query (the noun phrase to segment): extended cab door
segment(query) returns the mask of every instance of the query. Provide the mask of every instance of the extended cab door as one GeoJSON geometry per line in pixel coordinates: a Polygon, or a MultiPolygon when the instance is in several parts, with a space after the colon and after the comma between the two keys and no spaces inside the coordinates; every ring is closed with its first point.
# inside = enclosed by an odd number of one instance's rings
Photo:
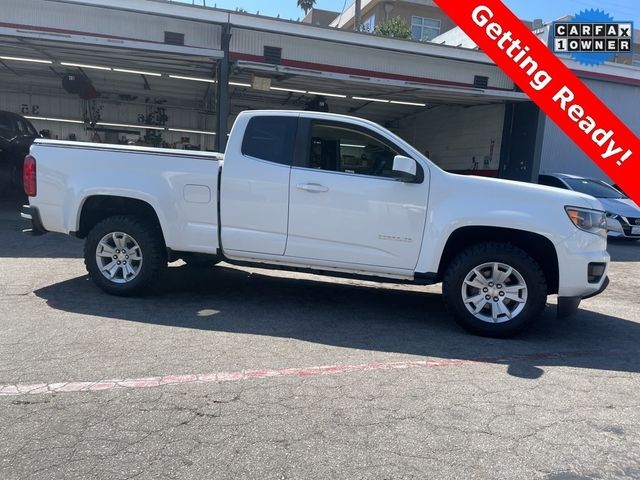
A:
{"type": "Polygon", "coordinates": [[[252,253],[280,255],[284,254],[287,236],[290,170],[295,146],[298,116],[289,114],[279,115],[275,113],[267,115],[241,114],[235,122],[226,151],[221,177],[220,210],[221,236],[223,250],[233,255],[248,256],[252,253]]]}
{"type": "Polygon", "coordinates": [[[346,265],[366,265],[369,271],[383,271],[387,269],[414,270],[420,252],[425,224],[428,195],[428,173],[420,166],[416,183],[401,182],[399,173],[391,171],[395,155],[408,155],[385,137],[364,127],[346,122],[300,119],[301,134],[306,133],[306,152],[300,159],[297,155],[291,173],[290,190],[289,231],[285,256],[321,260],[346,265]]]}

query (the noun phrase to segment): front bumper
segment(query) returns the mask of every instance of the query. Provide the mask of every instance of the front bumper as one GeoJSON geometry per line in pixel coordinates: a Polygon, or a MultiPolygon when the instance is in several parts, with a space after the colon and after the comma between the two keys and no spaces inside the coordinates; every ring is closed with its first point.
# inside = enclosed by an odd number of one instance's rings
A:
{"type": "Polygon", "coordinates": [[[38,236],[47,233],[47,231],[44,227],[42,223],[39,211],[37,208],[29,205],[23,205],[21,212],[21,218],[31,221],[31,228],[23,230],[23,233],[34,236],[38,236]]]}
{"type": "Polygon", "coordinates": [[[637,232],[640,227],[640,218],[624,218],[624,221],[620,218],[615,218],[607,217],[607,233],[610,238],[617,238],[640,239],[640,233],[632,233],[633,231],[637,232]]]}
{"type": "Polygon", "coordinates": [[[599,289],[595,292],[583,297],[558,297],[557,310],[557,314],[558,318],[565,318],[570,316],[574,314],[577,310],[581,302],[581,300],[590,298],[600,294],[608,287],[609,283],[609,278],[605,277],[604,281],[599,289]]]}
{"type": "Polygon", "coordinates": [[[559,274],[558,297],[576,297],[583,298],[592,296],[601,292],[608,273],[610,258],[607,248],[607,242],[606,238],[587,232],[577,231],[572,235],[555,245],[558,258],[559,274]],[[598,272],[598,276],[594,278],[591,271],[594,265],[599,265],[603,267],[598,272]]]}
{"type": "Polygon", "coordinates": [[[570,237],[556,245],[559,266],[558,317],[566,317],[572,315],[578,308],[582,299],[590,298],[603,292],[609,284],[608,272],[610,260],[610,256],[606,250],[607,244],[606,238],[587,232],[578,231],[570,237]]]}

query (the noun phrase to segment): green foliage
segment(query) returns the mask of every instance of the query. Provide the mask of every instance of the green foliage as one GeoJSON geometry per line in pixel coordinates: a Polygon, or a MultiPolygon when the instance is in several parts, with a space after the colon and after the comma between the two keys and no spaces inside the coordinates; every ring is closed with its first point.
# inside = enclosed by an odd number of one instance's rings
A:
{"type": "Polygon", "coordinates": [[[373,33],[377,35],[403,39],[411,39],[411,31],[409,27],[401,17],[396,17],[378,25],[374,29],[373,33]]]}
{"type": "Polygon", "coordinates": [[[297,3],[298,7],[303,9],[306,15],[314,6],[316,0],[297,0],[297,3]]]}

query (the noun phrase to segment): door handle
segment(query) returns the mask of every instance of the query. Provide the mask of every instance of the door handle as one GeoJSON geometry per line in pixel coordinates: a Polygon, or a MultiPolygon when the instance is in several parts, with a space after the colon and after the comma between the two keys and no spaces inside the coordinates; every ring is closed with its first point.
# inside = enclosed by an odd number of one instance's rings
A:
{"type": "Polygon", "coordinates": [[[308,183],[304,184],[298,184],[297,187],[298,189],[314,193],[320,193],[329,191],[329,188],[319,184],[313,183],[308,183]]]}

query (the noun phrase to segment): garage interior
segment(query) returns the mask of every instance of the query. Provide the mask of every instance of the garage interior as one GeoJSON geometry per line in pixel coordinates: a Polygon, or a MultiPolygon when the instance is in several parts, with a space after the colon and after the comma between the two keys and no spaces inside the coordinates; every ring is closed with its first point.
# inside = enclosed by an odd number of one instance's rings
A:
{"type": "MultiPolygon", "coordinates": [[[[138,19],[152,20],[158,24],[147,38],[106,35],[102,32],[87,32],[57,19],[56,29],[48,25],[26,28],[12,24],[0,24],[0,109],[21,114],[49,138],[202,150],[223,150],[228,131],[220,138],[218,113],[228,111],[227,131],[240,112],[249,109],[310,109],[362,117],[377,122],[407,140],[445,170],[495,176],[508,166],[509,151],[504,142],[514,131],[504,123],[513,104],[530,103],[495,66],[487,62],[461,60],[458,48],[421,45],[414,48],[442,48],[451,58],[397,51],[411,45],[407,42],[374,37],[388,47],[386,51],[366,44],[373,42],[370,35],[347,32],[331,32],[335,39],[318,39],[329,35],[324,28],[228,12],[214,22],[202,17],[213,9],[176,5],[176,16],[137,11],[138,19]],[[430,78],[402,71],[420,60],[422,69],[430,78]],[[370,65],[391,64],[388,68],[403,75],[372,71],[370,65]],[[230,32],[228,49],[224,44],[226,31],[230,32]],[[193,18],[183,18],[186,10],[193,18]]],[[[90,14],[92,19],[108,10],[103,6],[51,1],[51,8],[73,9],[77,23],[90,14]]],[[[109,8],[112,23],[133,22],[131,12],[109,8]]],[[[164,11],[170,11],[175,5],[164,4],[164,11]]],[[[480,52],[467,52],[463,55],[482,56],[480,52]]],[[[10,0],[18,10],[24,4],[10,0]]],[[[151,2],[136,0],[141,5],[151,2]]]]}
{"type": "Polygon", "coordinates": [[[329,112],[362,117],[380,124],[402,137],[444,169],[457,172],[476,171],[496,176],[499,164],[505,111],[505,99],[499,96],[491,97],[463,91],[444,91],[419,85],[404,87],[365,80],[353,80],[328,79],[324,76],[316,77],[311,74],[296,74],[271,72],[244,67],[242,61],[236,64],[234,80],[247,86],[234,88],[231,95],[231,118],[246,109],[308,109],[323,108],[318,104],[325,104],[329,112]],[[268,86],[263,90],[248,86],[261,83],[268,86]]]}
{"type": "Polygon", "coordinates": [[[2,53],[0,57],[0,109],[18,113],[29,119],[38,131],[48,131],[48,137],[54,139],[104,143],[132,143],[170,148],[187,148],[209,150],[214,149],[215,97],[215,85],[212,80],[217,63],[209,58],[175,54],[73,44],[48,41],[36,41],[3,37],[0,46],[2,53]]]}

